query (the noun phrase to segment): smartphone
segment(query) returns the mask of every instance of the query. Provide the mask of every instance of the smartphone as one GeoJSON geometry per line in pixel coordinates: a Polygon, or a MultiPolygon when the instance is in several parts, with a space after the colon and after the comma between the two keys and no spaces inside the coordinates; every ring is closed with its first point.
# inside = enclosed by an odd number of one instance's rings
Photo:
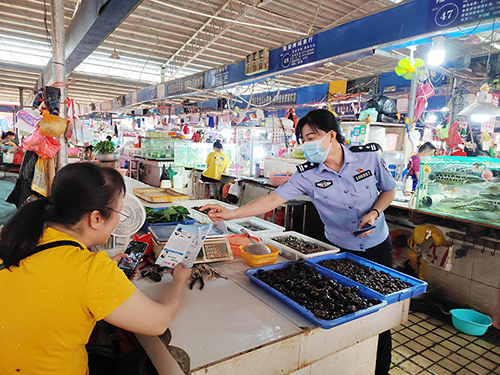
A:
{"type": "Polygon", "coordinates": [[[148,246],[148,243],[144,242],[135,241],[131,241],[128,246],[125,252],[128,256],[123,258],[119,261],[118,266],[129,278],[133,275],[135,270],[146,250],[148,246]]]}
{"type": "Polygon", "coordinates": [[[375,228],[376,227],[375,225],[367,224],[364,227],[364,228],[356,230],[352,232],[355,237],[357,237],[363,233],[364,233],[375,228]]]}

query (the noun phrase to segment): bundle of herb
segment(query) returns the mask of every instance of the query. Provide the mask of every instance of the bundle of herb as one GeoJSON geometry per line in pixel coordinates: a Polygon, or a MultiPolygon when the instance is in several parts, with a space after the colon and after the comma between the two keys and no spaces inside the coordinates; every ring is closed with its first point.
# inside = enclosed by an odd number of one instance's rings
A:
{"type": "Polygon", "coordinates": [[[156,209],[146,207],[146,222],[150,223],[173,222],[184,222],[188,218],[189,212],[185,207],[181,206],[172,206],[166,209],[162,209],[154,210],[156,209]]]}
{"type": "Polygon", "coordinates": [[[113,143],[113,142],[106,140],[105,141],[101,141],[96,144],[93,148],[93,151],[96,153],[104,154],[108,153],[112,153],[115,151],[115,147],[113,143]]]}

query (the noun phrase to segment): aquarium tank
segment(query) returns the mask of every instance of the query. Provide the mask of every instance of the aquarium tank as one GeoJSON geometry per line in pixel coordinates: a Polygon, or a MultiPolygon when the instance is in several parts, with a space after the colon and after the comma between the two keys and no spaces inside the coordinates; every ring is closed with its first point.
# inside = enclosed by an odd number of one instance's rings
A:
{"type": "Polygon", "coordinates": [[[473,157],[433,156],[421,158],[416,204],[416,209],[422,211],[464,220],[488,224],[495,226],[500,226],[500,160],[492,157],[473,157]]]}

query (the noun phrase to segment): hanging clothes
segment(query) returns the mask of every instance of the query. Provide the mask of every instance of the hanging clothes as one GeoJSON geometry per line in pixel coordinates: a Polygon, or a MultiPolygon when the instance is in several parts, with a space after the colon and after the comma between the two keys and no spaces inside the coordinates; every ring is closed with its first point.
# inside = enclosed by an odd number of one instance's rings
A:
{"type": "Polygon", "coordinates": [[[416,101],[415,108],[415,115],[414,122],[417,122],[420,117],[425,110],[428,98],[434,94],[434,90],[432,85],[428,82],[422,83],[420,81],[417,85],[416,101]]]}

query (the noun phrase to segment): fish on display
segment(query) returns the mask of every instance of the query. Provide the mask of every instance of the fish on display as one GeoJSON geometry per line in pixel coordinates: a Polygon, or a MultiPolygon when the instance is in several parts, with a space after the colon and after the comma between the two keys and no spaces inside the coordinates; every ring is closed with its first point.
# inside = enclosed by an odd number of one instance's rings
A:
{"type": "Polygon", "coordinates": [[[444,185],[448,185],[467,184],[482,183],[486,181],[480,177],[463,173],[455,172],[435,172],[429,175],[429,180],[434,181],[440,184],[444,185]]]}
{"type": "Polygon", "coordinates": [[[496,183],[494,183],[489,185],[485,188],[489,193],[496,194],[500,194],[500,184],[496,183]]]}

